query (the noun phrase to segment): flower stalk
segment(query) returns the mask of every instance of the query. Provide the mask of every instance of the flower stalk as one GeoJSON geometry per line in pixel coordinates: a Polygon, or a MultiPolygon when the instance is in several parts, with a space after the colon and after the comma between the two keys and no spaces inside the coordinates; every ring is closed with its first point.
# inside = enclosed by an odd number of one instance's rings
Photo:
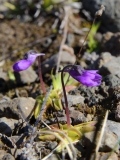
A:
{"type": "Polygon", "coordinates": [[[61,71],[61,80],[63,91],[65,103],[66,116],[67,120],[68,127],[70,127],[70,118],[68,104],[67,97],[65,87],[63,76],[63,74],[64,70],[69,66],[64,67],[61,71]]]}
{"type": "Polygon", "coordinates": [[[101,84],[102,76],[97,73],[99,71],[97,70],[85,70],[79,65],[69,65],[65,66],[62,70],[58,71],[61,72],[61,80],[63,91],[65,103],[66,109],[65,107],[66,111],[66,114],[68,127],[70,127],[70,120],[69,111],[67,98],[66,93],[65,86],[63,78],[63,72],[67,72],[75,79],[79,82],[86,86],[91,87],[99,86],[101,84]]]}

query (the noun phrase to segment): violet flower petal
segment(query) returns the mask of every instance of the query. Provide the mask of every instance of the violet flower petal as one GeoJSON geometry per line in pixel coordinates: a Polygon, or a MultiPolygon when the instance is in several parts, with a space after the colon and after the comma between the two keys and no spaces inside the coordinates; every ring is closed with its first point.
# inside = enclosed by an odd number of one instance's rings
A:
{"type": "Polygon", "coordinates": [[[13,65],[13,70],[17,72],[25,70],[29,68],[32,64],[32,62],[27,60],[21,60],[17,62],[13,65]]]}
{"type": "Polygon", "coordinates": [[[84,85],[94,87],[92,86],[97,86],[101,84],[101,82],[102,76],[96,73],[98,71],[93,70],[92,72],[91,69],[89,73],[89,70],[84,70],[81,75],[74,71],[74,74],[73,72],[69,72],[72,77],[76,79],[76,80],[80,82],[84,85]]]}
{"type": "Polygon", "coordinates": [[[84,74],[81,76],[79,76],[78,80],[83,84],[87,86],[91,86],[91,87],[100,85],[101,83],[101,76],[100,78],[98,74],[87,76],[89,75],[84,75],[84,74]],[[98,77],[99,77],[99,78],[98,79],[98,77]]]}
{"type": "Polygon", "coordinates": [[[72,77],[84,85],[92,87],[95,86],[99,86],[101,83],[102,76],[97,73],[99,71],[97,70],[84,70],[81,66],[77,65],[74,65],[74,66],[70,68],[66,68],[64,71],[69,73],[72,77]]]}
{"type": "Polygon", "coordinates": [[[13,70],[17,72],[25,70],[29,68],[34,62],[38,56],[46,55],[43,53],[37,53],[37,52],[33,50],[29,50],[31,51],[26,52],[24,56],[23,60],[21,60],[17,62],[13,65],[13,70]]]}

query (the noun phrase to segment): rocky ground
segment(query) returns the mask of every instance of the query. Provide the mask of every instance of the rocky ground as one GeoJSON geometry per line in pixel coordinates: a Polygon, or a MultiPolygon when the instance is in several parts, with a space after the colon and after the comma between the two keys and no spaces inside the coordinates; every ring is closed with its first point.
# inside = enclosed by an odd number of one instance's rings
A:
{"type": "MultiPolygon", "coordinates": [[[[66,5],[62,3],[58,8],[55,5],[52,10],[48,11],[44,10],[40,10],[41,13],[36,16],[41,4],[36,2],[35,8],[29,8],[26,4],[22,5],[24,13],[19,15],[15,13],[8,11],[8,7],[1,0],[0,13],[1,24],[0,27],[0,107],[0,160],[36,160],[43,159],[53,151],[58,144],[58,140],[49,140],[43,141],[38,138],[38,135],[32,135],[33,127],[35,123],[35,119],[33,114],[36,102],[36,97],[42,94],[40,87],[37,66],[37,62],[27,70],[17,73],[12,71],[12,66],[17,60],[22,59],[24,53],[31,49],[47,54],[42,59],[42,68],[43,78],[48,91],[51,84],[51,72],[52,68],[56,68],[58,59],[60,46],[64,36],[63,31],[64,29],[62,25],[65,16],[64,7],[66,5]],[[30,144],[31,134],[33,137],[33,142],[30,144]]],[[[72,126],[93,121],[101,121],[105,116],[106,110],[108,110],[109,114],[107,119],[104,133],[96,159],[103,160],[111,159],[118,160],[120,159],[119,145],[120,139],[120,56],[120,35],[119,4],[119,0],[110,1],[106,0],[102,1],[98,0],[94,1],[88,0],[83,0],[82,2],[72,3],[71,2],[68,21],[68,27],[66,41],[62,52],[61,65],[72,64],[75,62],[76,58],[86,34],[88,31],[92,22],[94,13],[98,10],[100,4],[105,5],[106,9],[102,17],[97,19],[97,22],[101,20],[101,25],[96,34],[95,38],[99,44],[99,47],[88,54],[88,40],[86,43],[81,53],[78,63],[86,69],[97,69],[102,76],[102,82],[100,86],[96,87],[87,87],[79,84],[79,86],[71,90],[67,95],[69,106],[71,122],[72,126]]],[[[95,140],[93,140],[96,131],[89,132],[85,132],[81,138],[75,144],[77,159],[81,160],[88,159],[94,159],[94,151],[95,147],[98,142],[102,126],[97,131],[97,135],[95,140]]],[[[55,123],[66,124],[66,118],[64,109],[59,111],[49,109],[51,110],[46,111],[48,115],[54,114],[49,118],[47,115],[44,119],[45,124],[50,125],[55,123]]],[[[70,159],[66,151],[62,154],[54,153],[47,159],[70,159]]],[[[43,123],[39,123],[37,131],[42,128],[45,127],[43,123]]],[[[62,96],[62,100],[64,104],[64,99],[62,96]]]]}

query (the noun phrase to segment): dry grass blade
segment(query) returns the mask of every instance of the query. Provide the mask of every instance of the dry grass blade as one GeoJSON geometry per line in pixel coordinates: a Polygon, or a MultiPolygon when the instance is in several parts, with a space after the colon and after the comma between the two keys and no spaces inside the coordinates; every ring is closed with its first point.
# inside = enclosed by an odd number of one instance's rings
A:
{"type": "MultiPolygon", "coordinates": [[[[55,134],[53,130],[51,131],[41,131],[40,134],[51,134],[58,138],[63,144],[64,143],[66,148],[68,152],[70,159],[71,160],[77,160],[75,159],[74,158],[71,151],[70,147],[65,143],[64,142],[64,139],[56,133],[55,134]]],[[[42,159],[42,160],[46,160],[56,151],[57,147],[51,152],[51,153],[42,159]]]]}
{"type": "Polygon", "coordinates": [[[42,119],[41,121],[50,131],[51,129],[42,119]]]}
{"type": "Polygon", "coordinates": [[[73,160],[77,159],[76,158],[76,153],[74,145],[72,144],[67,135],[62,132],[63,131],[58,130],[54,130],[54,131],[63,135],[67,140],[68,141],[72,151],[73,156],[73,160]]]}
{"type": "Polygon", "coordinates": [[[105,116],[102,128],[100,134],[99,139],[97,143],[97,145],[95,151],[95,160],[96,160],[96,156],[99,150],[99,149],[102,139],[104,132],[107,120],[108,116],[108,109],[105,114],[105,116]]]}

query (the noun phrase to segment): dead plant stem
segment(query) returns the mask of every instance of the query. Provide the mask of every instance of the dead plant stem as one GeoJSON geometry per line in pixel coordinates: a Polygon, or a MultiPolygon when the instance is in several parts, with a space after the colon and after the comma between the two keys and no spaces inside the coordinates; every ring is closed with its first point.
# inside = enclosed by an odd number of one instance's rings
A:
{"type": "Polygon", "coordinates": [[[107,120],[108,116],[108,109],[105,114],[105,116],[102,128],[100,134],[99,139],[97,143],[97,145],[95,151],[95,160],[97,160],[97,154],[99,150],[99,149],[102,139],[104,132],[107,120]]]}
{"type": "Polygon", "coordinates": [[[63,46],[65,43],[67,37],[68,27],[68,19],[69,11],[69,7],[64,7],[65,12],[65,16],[63,21],[64,23],[63,37],[60,47],[58,55],[58,59],[57,64],[56,73],[58,73],[60,63],[62,51],[63,46]]]}
{"type": "MultiPolygon", "coordinates": [[[[90,28],[83,42],[81,47],[77,56],[77,58],[80,58],[80,55],[83,48],[88,37],[94,23],[95,23],[96,17],[97,16],[95,16],[92,23],[90,28]]],[[[76,60],[75,65],[77,62],[76,60]]]]}

